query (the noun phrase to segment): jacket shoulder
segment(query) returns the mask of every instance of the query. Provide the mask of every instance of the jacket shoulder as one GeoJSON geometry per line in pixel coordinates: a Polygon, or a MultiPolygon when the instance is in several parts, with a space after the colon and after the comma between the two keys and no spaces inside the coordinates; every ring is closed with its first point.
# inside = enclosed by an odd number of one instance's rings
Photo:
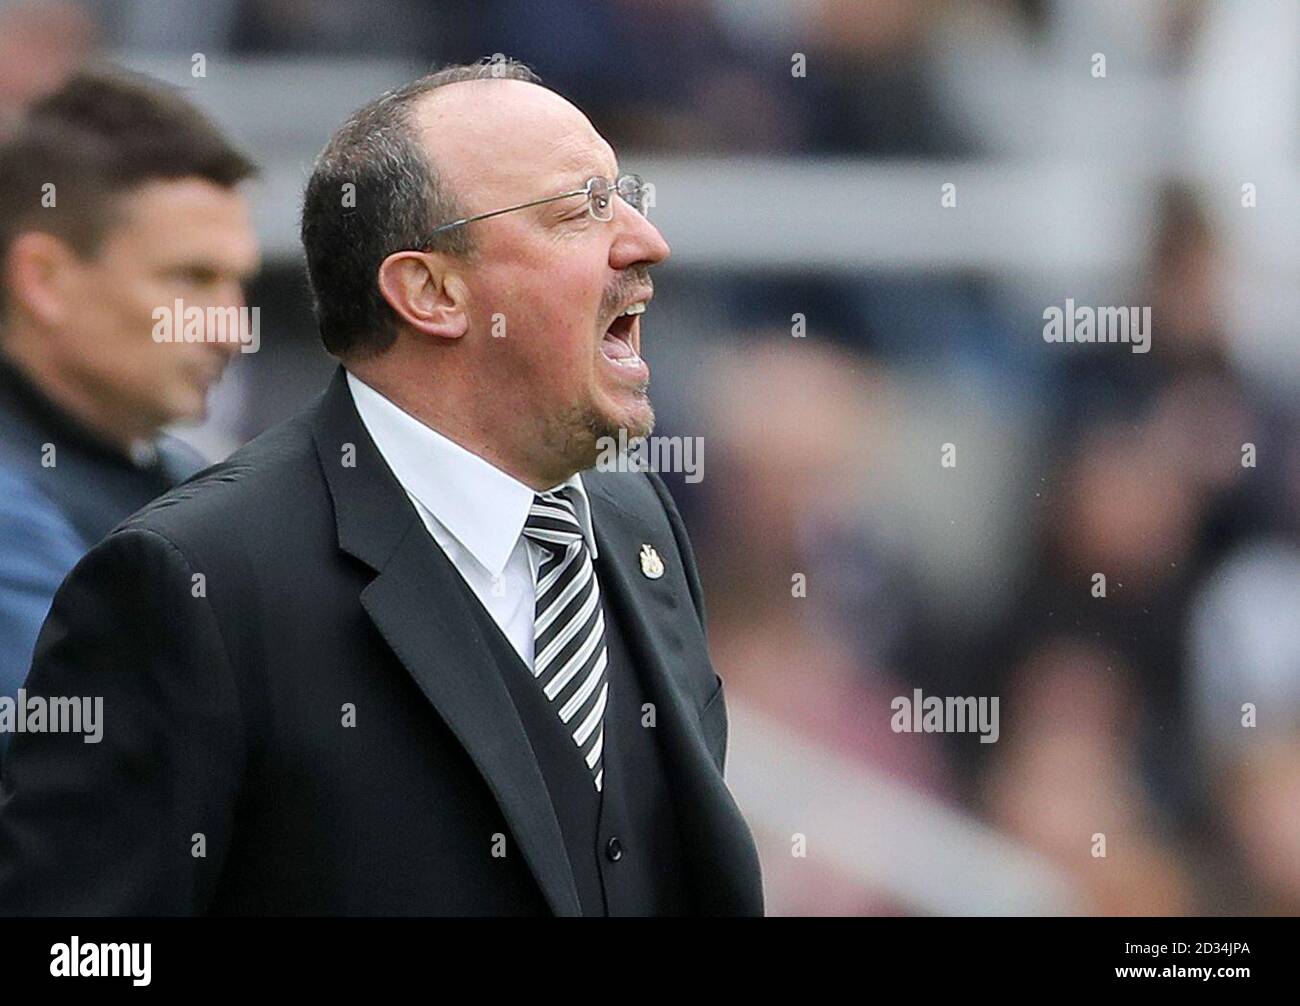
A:
{"type": "Polygon", "coordinates": [[[125,519],[110,534],[132,529],[152,531],[177,544],[217,544],[230,541],[236,535],[291,528],[304,508],[323,500],[319,464],[309,422],[301,415],[271,428],[221,462],[204,468],[125,519]]]}

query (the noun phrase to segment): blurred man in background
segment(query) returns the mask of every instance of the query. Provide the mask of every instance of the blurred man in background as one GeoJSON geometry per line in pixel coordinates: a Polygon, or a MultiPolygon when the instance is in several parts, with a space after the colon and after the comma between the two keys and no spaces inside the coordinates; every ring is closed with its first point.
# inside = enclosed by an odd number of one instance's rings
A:
{"type": "Polygon", "coordinates": [[[196,108],[159,84],[115,71],[76,73],[55,91],[36,101],[0,144],[0,190],[6,194],[0,232],[0,542],[0,694],[13,695],[25,677],[36,636],[56,587],[81,554],[125,517],[202,466],[203,459],[179,442],[158,434],[164,424],[203,418],[207,393],[241,343],[225,341],[156,341],[158,310],[241,306],[243,283],[257,266],[257,248],[240,184],[255,168],[196,108]]]}

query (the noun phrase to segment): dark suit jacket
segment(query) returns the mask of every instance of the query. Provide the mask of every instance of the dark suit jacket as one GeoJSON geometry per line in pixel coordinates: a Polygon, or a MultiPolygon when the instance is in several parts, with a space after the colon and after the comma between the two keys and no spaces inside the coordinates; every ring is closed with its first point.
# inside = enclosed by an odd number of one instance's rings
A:
{"type": "MultiPolygon", "coordinates": [[[[104,696],[103,741],[94,745],[73,734],[17,734],[0,773],[0,914],[580,914],[576,886],[547,789],[507,688],[485,657],[486,640],[468,605],[478,603],[428,532],[360,423],[341,370],[316,405],[133,515],[87,555],[60,588],[41,634],[27,691],[47,695],[104,696]]],[[[688,870],[700,909],[707,914],[762,915],[761,877],[753,839],[723,780],[728,728],[721,681],[709,663],[698,574],[681,518],[657,475],[584,472],[593,510],[602,590],[626,617],[628,640],[653,697],[688,870]],[[659,580],[641,575],[641,544],[653,544],[667,568],[659,580]]]]}

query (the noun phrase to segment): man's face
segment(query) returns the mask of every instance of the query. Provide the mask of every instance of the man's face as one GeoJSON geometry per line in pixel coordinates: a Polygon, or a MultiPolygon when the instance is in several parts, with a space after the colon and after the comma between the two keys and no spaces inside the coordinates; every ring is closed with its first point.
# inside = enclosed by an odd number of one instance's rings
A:
{"type": "MultiPolygon", "coordinates": [[[[599,437],[646,436],[653,429],[654,414],[647,395],[649,369],[641,358],[641,318],[622,315],[630,305],[647,301],[653,292],[647,269],[668,257],[669,248],[655,227],[631,205],[615,195],[612,220],[593,219],[581,195],[468,224],[477,252],[463,275],[469,290],[471,319],[466,348],[473,352],[484,395],[493,395],[510,421],[534,443],[543,444],[560,467],[578,471],[595,463],[599,437]]],[[[593,175],[613,179],[620,169],[612,150],[577,108],[545,88],[517,81],[493,81],[449,86],[494,88],[507,99],[481,104],[470,113],[460,101],[431,102],[437,164],[470,215],[578,189],[593,175]]]]}
{"type": "MultiPolygon", "coordinates": [[[[113,222],[95,254],[72,262],[65,287],[66,314],[57,334],[61,370],[116,414],[131,418],[132,425],[155,429],[170,422],[202,419],[206,412],[206,395],[240,347],[238,342],[157,342],[153,337],[159,307],[172,313],[178,298],[186,309],[197,306],[208,320],[208,307],[240,307],[244,305],[243,284],[258,265],[257,247],[244,197],[235,191],[195,178],[147,183],[115,200],[113,222]]],[[[178,338],[183,319],[173,319],[178,338]]]]}

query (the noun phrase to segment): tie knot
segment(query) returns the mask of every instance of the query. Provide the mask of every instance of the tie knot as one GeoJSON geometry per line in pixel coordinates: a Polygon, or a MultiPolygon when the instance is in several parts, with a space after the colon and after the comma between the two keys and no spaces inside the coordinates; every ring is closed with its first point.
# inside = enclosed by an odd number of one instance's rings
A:
{"type": "Polygon", "coordinates": [[[535,495],[523,529],[525,536],[555,551],[564,552],[570,544],[583,538],[583,533],[569,489],[565,487],[560,489],[535,495]]]}

